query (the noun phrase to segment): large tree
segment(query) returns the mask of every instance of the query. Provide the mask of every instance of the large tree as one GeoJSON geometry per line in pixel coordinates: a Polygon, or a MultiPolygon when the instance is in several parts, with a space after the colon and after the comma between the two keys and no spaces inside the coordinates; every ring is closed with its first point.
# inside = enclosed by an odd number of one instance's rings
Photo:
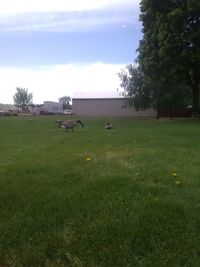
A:
{"type": "Polygon", "coordinates": [[[148,81],[148,76],[144,74],[141,67],[137,65],[131,65],[131,64],[125,67],[127,68],[121,70],[119,74],[121,81],[121,86],[124,90],[124,95],[127,101],[126,101],[129,106],[133,105],[138,110],[144,110],[148,108],[152,107],[157,110],[159,115],[160,110],[165,110],[171,113],[175,109],[183,108],[190,105],[191,101],[191,93],[188,86],[181,82],[178,84],[169,81],[165,84],[164,78],[158,76],[152,86],[152,80],[148,81]],[[159,90],[156,90],[156,82],[159,86],[159,90]]]}
{"type": "Polygon", "coordinates": [[[140,20],[142,21],[143,29],[143,38],[140,42],[138,53],[139,51],[138,62],[147,80],[148,80],[149,90],[151,90],[152,99],[157,102],[157,107],[161,104],[161,100],[166,93],[172,96],[177,93],[177,85],[183,85],[183,91],[187,87],[191,89],[193,110],[195,114],[199,112],[200,90],[200,0],[142,0],[140,8],[141,10],[140,20]]]}
{"type": "Polygon", "coordinates": [[[13,97],[14,102],[14,106],[15,105],[19,108],[21,108],[23,112],[27,109],[27,107],[31,104],[33,97],[32,93],[28,93],[28,89],[24,88],[21,88],[17,87],[16,90],[17,91],[13,97]]]}

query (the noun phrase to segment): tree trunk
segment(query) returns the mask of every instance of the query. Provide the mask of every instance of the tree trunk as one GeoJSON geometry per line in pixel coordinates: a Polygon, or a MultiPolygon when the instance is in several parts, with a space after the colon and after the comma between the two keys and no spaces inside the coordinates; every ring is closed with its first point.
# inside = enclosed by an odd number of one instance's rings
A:
{"type": "Polygon", "coordinates": [[[156,108],[157,113],[156,118],[157,119],[161,118],[160,117],[160,106],[159,99],[157,99],[156,108]]]}
{"type": "Polygon", "coordinates": [[[200,94],[200,75],[198,67],[197,68],[195,64],[191,72],[189,72],[189,79],[190,85],[192,92],[192,100],[193,112],[193,116],[198,116],[200,112],[200,98],[199,100],[200,94]]]}
{"type": "Polygon", "coordinates": [[[200,98],[199,91],[199,87],[197,86],[198,87],[193,87],[192,90],[192,96],[193,100],[192,98],[193,110],[193,114],[195,117],[198,116],[200,110],[199,107],[199,96],[200,98]]]}

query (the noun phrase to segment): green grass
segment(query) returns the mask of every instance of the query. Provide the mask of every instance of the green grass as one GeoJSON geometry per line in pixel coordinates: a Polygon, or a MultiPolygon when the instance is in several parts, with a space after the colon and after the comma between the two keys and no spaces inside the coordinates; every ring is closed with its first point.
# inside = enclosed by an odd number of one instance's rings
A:
{"type": "Polygon", "coordinates": [[[85,128],[77,127],[74,132],[67,132],[63,129],[56,128],[54,121],[57,117],[53,116],[35,117],[32,123],[25,117],[0,118],[0,201],[1,205],[0,238],[0,266],[6,267],[35,266],[113,267],[152,266],[200,266],[200,124],[198,120],[135,120],[131,118],[111,118],[112,123],[117,127],[110,131],[103,130],[107,118],[81,118],[85,124],[85,128]],[[176,172],[176,176],[171,175],[176,172]]]}

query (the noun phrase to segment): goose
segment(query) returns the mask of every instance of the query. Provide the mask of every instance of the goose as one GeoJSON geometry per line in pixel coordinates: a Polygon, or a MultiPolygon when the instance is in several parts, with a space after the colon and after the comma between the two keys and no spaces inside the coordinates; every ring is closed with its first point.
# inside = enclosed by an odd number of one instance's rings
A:
{"type": "Polygon", "coordinates": [[[65,128],[68,132],[68,129],[71,129],[73,132],[73,128],[77,126],[79,124],[83,127],[84,127],[83,122],[79,120],[75,121],[71,120],[61,121],[58,120],[57,122],[58,124],[58,128],[65,128]]]}
{"type": "Polygon", "coordinates": [[[109,130],[113,128],[114,127],[113,124],[112,124],[108,122],[105,126],[105,129],[109,130]]]}

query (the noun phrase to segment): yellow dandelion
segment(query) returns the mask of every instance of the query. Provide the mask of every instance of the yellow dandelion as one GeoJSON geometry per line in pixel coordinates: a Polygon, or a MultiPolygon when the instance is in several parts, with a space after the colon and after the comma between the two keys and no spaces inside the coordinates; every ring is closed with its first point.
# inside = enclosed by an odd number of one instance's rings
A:
{"type": "Polygon", "coordinates": [[[87,160],[85,161],[90,161],[92,159],[89,157],[85,159],[87,160]]]}
{"type": "Polygon", "coordinates": [[[181,185],[181,182],[177,180],[175,182],[176,185],[181,185]]]}
{"type": "Polygon", "coordinates": [[[173,174],[172,172],[172,176],[175,177],[178,175],[174,172],[173,174]]]}

